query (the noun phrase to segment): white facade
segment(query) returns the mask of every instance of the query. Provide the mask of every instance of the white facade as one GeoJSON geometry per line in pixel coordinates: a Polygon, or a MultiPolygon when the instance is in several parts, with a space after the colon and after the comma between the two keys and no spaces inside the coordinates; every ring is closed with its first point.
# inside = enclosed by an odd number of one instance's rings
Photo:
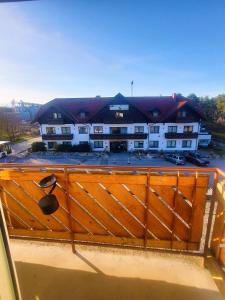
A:
{"type": "Polygon", "coordinates": [[[145,150],[170,151],[194,151],[198,149],[198,144],[202,139],[210,141],[212,137],[208,134],[202,134],[200,130],[200,123],[196,122],[190,123],[151,123],[115,124],[63,124],[57,125],[41,124],[41,135],[48,135],[43,140],[47,145],[48,149],[53,149],[54,147],[53,143],[61,144],[62,143],[70,143],[73,145],[84,143],[89,143],[93,151],[111,151],[111,142],[124,142],[126,145],[126,151],[145,150]],[[96,133],[99,137],[102,134],[112,135],[106,139],[98,138],[100,139],[92,138],[96,133]],[[123,138],[115,139],[112,134],[115,130],[119,131],[123,138]],[[191,133],[199,134],[194,138],[184,138],[185,133],[191,133]],[[167,138],[165,134],[169,133],[175,133],[176,138],[167,138]],[[134,138],[134,133],[135,134],[145,135],[146,138],[134,138]],[[72,135],[67,140],[66,135],[72,135]],[[63,135],[63,139],[60,139],[60,135],[63,135]],[[129,133],[133,135],[132,137],[129,137],[129,133]],[[49,135],[51,135],[51,139],[48,139],[49,135]],[[53,138],[57,135],[59,136],[55,139],[53,138]]]}

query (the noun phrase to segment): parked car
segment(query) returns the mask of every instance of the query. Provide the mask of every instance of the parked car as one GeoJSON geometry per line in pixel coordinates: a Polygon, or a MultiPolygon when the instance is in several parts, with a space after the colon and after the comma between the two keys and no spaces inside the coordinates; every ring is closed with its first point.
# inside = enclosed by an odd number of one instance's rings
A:
{"type": "Polygon", "coordinates": [[[0,151],[0,158],[3,158],[7,156],[7,153],[4,151],[0,151]]]}
{"type": "Polygon", "coordinates": [[[183,156],[176,154],[167,154],[164,156],[166,160],[171,162],[177,165],[183,165],[185,164],[185,160],[183,156]]]}
{"type": "Polygon", "coordinates": [[[198,166],[209,166],[207,165],[211,162],[210,161],[198,153],[191,153],[191,152],[186,155],[186,160],[198,166]]]}

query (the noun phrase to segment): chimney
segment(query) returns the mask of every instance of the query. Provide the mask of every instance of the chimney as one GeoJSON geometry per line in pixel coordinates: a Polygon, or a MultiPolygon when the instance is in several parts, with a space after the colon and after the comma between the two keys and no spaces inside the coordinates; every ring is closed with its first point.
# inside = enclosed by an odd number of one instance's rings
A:
{"type": "Polygon", "coordinates": [[[172,96],[172,97],[175,101],[177,96],[176,94],[177,93],[173,93],[172,96]]]}

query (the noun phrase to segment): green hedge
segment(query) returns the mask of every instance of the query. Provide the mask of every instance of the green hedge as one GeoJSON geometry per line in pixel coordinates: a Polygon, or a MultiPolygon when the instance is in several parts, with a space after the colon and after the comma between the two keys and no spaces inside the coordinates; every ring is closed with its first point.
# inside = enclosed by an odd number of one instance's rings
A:
{"type": "Polygon", "coordinates": [[[72,145],[66,144],[57,144],[55,148],[56,151],[59,152],[72,152],[72,145]]]}
{"type": "Polygon", "coordinates": [[[32,147],[32,152],[44,151],[48,150],[46,148],[46,144],[43,142],[34,142],[33,144],[32,142],[31,149],[32,147]]]}
{"type": "Polygon", "coordinates": [[[89,144],[81,144],[75,145],[71,146],[73,145],[61,144],[57,144],[55,150],[58,152],[90,152],[91,148],[89,144]]]}
{"type": "Polygon", "coordinates": [[[73,145],[72,150],[74,152],[90,152],[91,150],[90,144],[79,144],[77,145],[73,145]]]}

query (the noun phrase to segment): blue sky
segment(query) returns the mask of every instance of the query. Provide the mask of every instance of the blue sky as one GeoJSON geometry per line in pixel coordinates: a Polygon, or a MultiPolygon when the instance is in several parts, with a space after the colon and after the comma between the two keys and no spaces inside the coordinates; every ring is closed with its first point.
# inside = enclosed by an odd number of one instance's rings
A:
{"type": "Polygon", "coordinates": [[[9,102],[13,99],[39,102],[43,103],[56,97],[112,96],[119,92],[125,95],[130,95],[130,81],[134,79],[134,95],[169,95],[176,91],[186,95],[193,92],[199,95],[215,95],[225,92],[225,24],[224,20],[225,6],[225,0],[190,0],[186,1],[176,0],[110,0],[36,0],[38,1],[0,4],[0,105],[9,102]]]}

